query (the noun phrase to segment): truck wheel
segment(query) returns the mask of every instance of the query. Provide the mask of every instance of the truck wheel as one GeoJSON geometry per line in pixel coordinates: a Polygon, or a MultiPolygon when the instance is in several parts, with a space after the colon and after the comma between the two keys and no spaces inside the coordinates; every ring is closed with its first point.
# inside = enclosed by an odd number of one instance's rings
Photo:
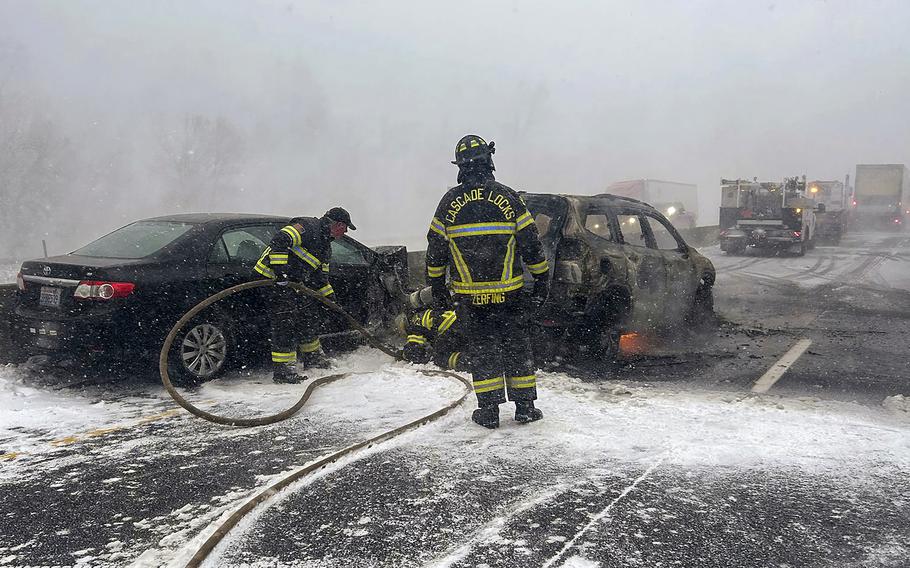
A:
{"type": "Polygon", "coordinates": [[[807,249],[807,247],[806,242],[801,242],[800,245],[798,252],[797,251],[796,256],[800,257],[805,256],[807,249]]]}
{"type": "Polygon", "coordinates": [[[746,248],[744,245],[736,244],[731,243],[728,247],[727,251],[727,255],[732,256],[737,256],[743,254],[746,248]]]}

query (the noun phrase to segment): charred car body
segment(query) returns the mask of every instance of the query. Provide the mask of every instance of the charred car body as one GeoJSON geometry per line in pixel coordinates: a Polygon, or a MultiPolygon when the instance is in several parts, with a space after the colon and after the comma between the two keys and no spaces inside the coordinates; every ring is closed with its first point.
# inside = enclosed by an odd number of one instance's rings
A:
{"type": "Polygon", "coordinates": [[[621,333],[669,329],[688,321],[704,319],[713,313],[713,287],[716,270],[711,262],[686,243],[667,218],[650,205],[634,199],[607,194],[592,196],[537,194],[521,194],[537,224],[551,267],[551,295],[544,307],[540,323],[544,334],[562,339],[562,343],[583,346],[589,352],[610,358],[615,354],[621,333]]]}
{"type": "MultiPolygon", "coordinates": [[[[189,214],[147,219],[127,225],[70,254],[24,262],[18,277],[19,292],[13,316],[14,337],[26,353],[77,356],[112,356],[117,359],[155,358],[169,329],[187,310],[215,292],[258,277],[251,268],[271,238],[290,219],[283,217],[234,214],[189,214]]],[[[186,383],[213,379],[233,361],[265,359],[269,324],[262,290],[248,290],[219,302],[190,322],[176,339],[171,359],[177,376],[186,383]]],[[[395,317],[402,282],[407,282],[407,252],[404,247],[382,247],[374,250],[346,236],[333,241],[329,277],[341,305],[355,318],[372,329],[384,327],[395,317]]],[[[327,317],[323,330],[328,350],[344,336],[345,325],[335,317],[327,317]]]]}
{"type": "Polygon", "coordinates": [[[773,249],[790,252],[801,256],[815,245],[815,202],[806,197],[806,183],[804,178],[785,178],[784,183],[740,180],[721,180],[722,194],[720,213],[720,249],[730,254],[741,254],[749,247],[768,250],[773,249]]]}

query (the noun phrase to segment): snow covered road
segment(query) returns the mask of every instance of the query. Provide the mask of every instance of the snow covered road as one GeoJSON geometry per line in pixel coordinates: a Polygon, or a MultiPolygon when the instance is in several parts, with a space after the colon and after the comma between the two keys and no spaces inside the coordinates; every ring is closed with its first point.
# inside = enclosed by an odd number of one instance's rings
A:
{"type": "MultiPolygon", "coordinates": [[[[505,417],[503,428],[490,432],[469,423],[470,406],[297,482],[246,517],[208,559],[208,566],[417,566],[446,567],[567,566],[903,566],[910,557],[910,395],[906,341],[910,328],[907,243],[900,235],[853,235],[838,249],[819,248],[802,258],[730,257],[708,250],[718,266],[717,308],[722,324],[715,330],[669,338],[644,337],[619,366],[585,365],[552,369],[540,374],[542,422],[521,426],[505,417]],[[813,341],[764,395],[751,393],[754,382],[804,339],[813,341]]],[[[151,372],[142,377],[97,374],[47,376],[13,364],[0,369],[0,566],[182,566],[220,520],[254,494],[303,465],[435,410],[462,395],[459,382],[429,378],[377,352],[364,349],[337,359],[333,370],[360,373],[318,391],[300,414],[285,423],[251,430],[210,425],[175,408],[151,372]]],[[[203,407],[244,416],[287,408],[296,400],[300,387],[271,385],[264,371],[230,375],[188,394],[203,407]]]]}

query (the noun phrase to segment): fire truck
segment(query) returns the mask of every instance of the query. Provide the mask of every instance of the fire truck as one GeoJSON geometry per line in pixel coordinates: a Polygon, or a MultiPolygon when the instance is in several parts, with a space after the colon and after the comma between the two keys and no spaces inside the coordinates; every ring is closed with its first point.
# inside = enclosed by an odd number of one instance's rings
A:
{"type": "Polygon", "coordinates": [[[720,236],[721,249],[732,255],[741,254],[749,248],[778,252],[787,252],[802,256],[815,245],[815,233],[816,221],[814,200],[807,196],[806,176],[785,178],[782,182],[751,181],[721,179],[720,236]]]}

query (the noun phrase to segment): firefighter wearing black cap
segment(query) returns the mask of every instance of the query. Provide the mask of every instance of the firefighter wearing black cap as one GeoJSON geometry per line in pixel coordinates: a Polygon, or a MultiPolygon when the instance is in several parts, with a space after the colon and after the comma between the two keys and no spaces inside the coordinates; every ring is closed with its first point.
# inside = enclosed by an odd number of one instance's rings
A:
{"type": "MultiPolygon", "coordinates": [[[[263,251],[254,268],[260,275],[277,281],[279,285],[298,282],[316,291],[328,299],[334,301],[334,291],[328,279],[332,240],[345,234],[348,229],[356,230],[347,211],[339,207],[333,207],[320,218],[308,217],[295,217],[275,234],[267,248],[263,251]]],[[[267,298],[271,324],[271,357],[273,365],[273,380],[277,383],[298,383],[308,377],[298,375],[295,368],[299,356],[304,367],[317,365],[323,357],[318,333],[319,321],[313,302],[285,289],[278,288],[269,290],[267,298]]]]}
{"type": "Polygon", "coordinates": [[[522,423],[539,420],[543,413],[533,405],[537,397],[535,368],[530,346],[528,323],[530,309],[521,290],[524,284],[522,262],[536,279],[532,300],[538,307],[546,299],[549,289],[549,269],[533,218],[516,191],[495,181],[492,157],[494,145],[475,135],[467,135],[456,144],[454,163],[459,169],[457,186],[449,190],[440,201],[428,230],[427,274],[436,298],[445,303],[449,295],[446,283],[447,270],[456,299],[458,318],[462,318],[478,407],[472,415],[473,421],[487,428],[499,427],[499,405],[506,402],[506,396],[516,404],[515,420],[522,423]]]}

